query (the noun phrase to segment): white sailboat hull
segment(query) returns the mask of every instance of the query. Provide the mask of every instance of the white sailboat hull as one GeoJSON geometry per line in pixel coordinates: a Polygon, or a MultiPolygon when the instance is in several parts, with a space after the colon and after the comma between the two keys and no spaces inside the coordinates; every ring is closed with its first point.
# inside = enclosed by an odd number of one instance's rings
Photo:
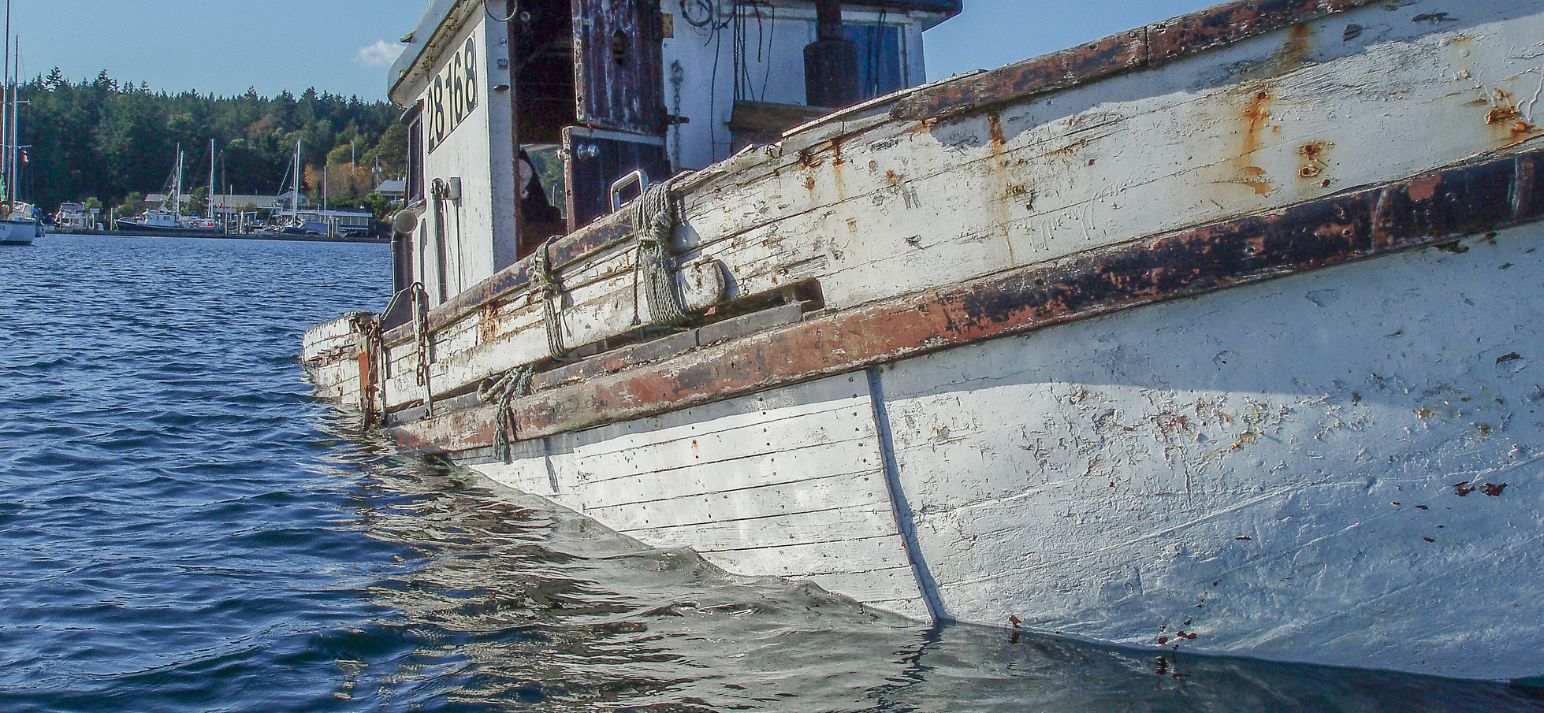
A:
{"type": "Polygon", "coordinates": [[[15,246],[22,246],[31,245],[40,234],[40,229],[37,221],[0,220],[0,245],[15,246]]]}

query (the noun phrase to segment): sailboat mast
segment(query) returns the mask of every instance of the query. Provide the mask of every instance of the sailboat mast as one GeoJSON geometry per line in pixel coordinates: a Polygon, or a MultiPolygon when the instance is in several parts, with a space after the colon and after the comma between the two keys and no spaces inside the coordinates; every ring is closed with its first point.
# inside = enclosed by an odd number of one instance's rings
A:
{"type": "Polygon", "coordinates": [[[215,216],[215,212],[214,199],[216,194],[215,171],[215,155],[216,144],[215,139],[211,138],[210,143],[209,190],[209,192],[206,203],[206,216],[212,220],[215,216]]]}
{"type": "Polygon", "coordinates": [[[4,50],[4,81],[0,83],[5,86],[0,91],[0,183],[3,183],[4,197],[6,201],[12,201],[12,167],[9,162],[8,137],[10,122],[10,98],[14,91],[9,85],[10,70],[11,2],[7,0],[6,7],[4,50]]]}
{"type": "Polygon", "coordinates": [[[297,141],[294,160],[294,192],[292,202],[292,209],[294,225],[300,225],[299,204],[302,179],[301,161],[302,149],[302,142],[297,141]]]}
{"type": "Polygon", "coordinates": [[[183,152],[178,142],[176,152],[177,152],[176,159],[174,166],[174,172],[171,201],[172,205],[172,213],[180,215],[183,166],[183,152]]]}
{"type": "Polygon", "coordinates": [[[20,166],[18,159],[20,149],[19,142],[19,104],[20,45],[19,36],[15,40],[15,61],[11,68],[13,73],[10,78],[11,96],[11,120],[10,163],[13,175],[10,196],[12,203],[16,201],[19,190],[20,166]]]}

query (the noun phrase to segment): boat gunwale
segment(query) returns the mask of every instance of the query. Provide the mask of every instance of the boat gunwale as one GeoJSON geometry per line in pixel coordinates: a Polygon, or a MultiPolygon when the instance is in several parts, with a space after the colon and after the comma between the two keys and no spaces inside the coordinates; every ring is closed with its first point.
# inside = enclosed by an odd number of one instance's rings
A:
{"type": "MultiPolygon", "coordinates": [[[[873,119],[888,105],[887,117],[875,124],[914,120],[932,122],[964,116],[1012,101],[1070,90],[1127,72],[1153,68],[1223,48],[1301,23],[1377,4],[1383,0],[1238,0],[1143,26],[1074,47],[991,70],[972,72],[914,87],[848,107],[789,130],[776,145],[750,147],[701,171],[685,175],[677,189],[683,193],[723,176],[738,173],[728,167],[758,153],[773,158],[787,153],[795,145],[823,140],[824,129],[835,125],[845,134],[844,123],[866,117],[873,119]]],[[[430,335],[478,313],[481,309],[530,285],[534,260],[529,254],[431,309],[426,316],[425,329],[430,335]]],[[[624,211],[617,211],[549,242],[550,267],[556,270],[619,245],[633,236],[624,211]]],[[[391,348],[415,339],[412,323],[391,325],[383,332],[383,343],[391,348]]]]}
{"type": "MultiPolygon", "coordinates": [[[[510,406],[522,441],[652,416],[998,338],[1021,335],[1114,312],[1200,295],[1232,287],[1448,243],[1544,220],[1544,147],[1463,161],[1407,178],[1341,192],[1298,204],[1145,237],[1043,263],[855,307],[807,316],[803,321],[582,382],[554,387],[517,400],[510,406]],[[1166,270],[1152,267],[1167,252],[1166,270]]],[[[482,404],[387,428],[403,448],[431,453],[451,453],[493,445],[496,407],[482,404]]]]}

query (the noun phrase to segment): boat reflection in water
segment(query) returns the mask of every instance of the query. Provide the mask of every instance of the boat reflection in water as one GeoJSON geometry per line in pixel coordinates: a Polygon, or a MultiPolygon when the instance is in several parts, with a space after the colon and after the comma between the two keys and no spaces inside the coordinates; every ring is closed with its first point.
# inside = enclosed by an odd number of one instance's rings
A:
{"type": "Polygon", "coordinates": [[[964,625],[932,627],[873,610],[805,583],[729,575],[687,550],[648,549],[586,518],[443,464],[388,455],[388,447],[350,435],[354,443],[375,454],[365,459],[371,485],[357,502],[358,525],[371,536],[417,555],[400,574],[372,584],[369,595],[386,610],[374,626],[327,642],[347,680],[338,695],[357,699],[437,701],[443,705],[564,711],[603,707],[608,710],[957,711],[1301,710],[1500,711],[1544,707],[1544,701],[1515,686],[1380,672],[1119,649],[1045,636],[964,625]]]}

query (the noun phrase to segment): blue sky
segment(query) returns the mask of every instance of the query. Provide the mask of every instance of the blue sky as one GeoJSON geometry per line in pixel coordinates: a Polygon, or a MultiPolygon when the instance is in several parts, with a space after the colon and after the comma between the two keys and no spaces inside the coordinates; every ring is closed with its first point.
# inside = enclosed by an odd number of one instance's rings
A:
{"type": "MultiPolygon", "coordinates": [[[[414,28],[429,0],[266,0],[257,3],[232,0],[13,0],[13,32],[22,36],[23,69],[32,76],[58,65],[72,79],[93,77],[104,67],[117,78],[150,84],[152,88],[236,94],[251,86],[265,94],[314,86],[326,91],[370,99],[384,99],[386,68],[398,48],[397,39],[414,28]]],[[[966,13],[930,31],[926,37],[930,78],[941,78],[967,69],[990,68],[1210,5],[1219,0],[1080,0],[1073,2],[1026,0],[965,0],[966,13]]]]}

